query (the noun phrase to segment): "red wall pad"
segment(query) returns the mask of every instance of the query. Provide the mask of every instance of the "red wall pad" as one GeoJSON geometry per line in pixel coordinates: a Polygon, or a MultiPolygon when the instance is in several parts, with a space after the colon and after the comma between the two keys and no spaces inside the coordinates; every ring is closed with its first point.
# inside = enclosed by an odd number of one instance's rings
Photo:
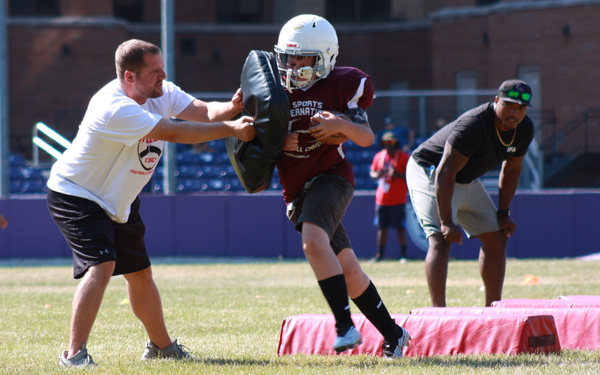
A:
{"type": "MultiPolygon", "coordinates": [[[[396,322],[410,332],[412,339],[409,346],[404,351],[404,356],[426,356],[464,354],[495,354],[548,353],[561,352],[553,316],[546,315],[507,314],[501,315],[422,315],[392,314],[396,322]]],[[[332,345],[335,339],[334,321],[332,315],[316,315],[306,314],[288,317],[283,321],[278,350],[278,355],[308,354],[335,355],[332,345]]],[[[344,353],[348,355],[361,354],[382,355],[381,347],[383,340],[374,327],[360,313],[352,316],[357,329],[363,334],[363,344],[344,353]]]]}
{"type": "Polygon", "coordinates": [[[600,299],[573,299],[569,300],[563,299],[508,299],[504,300],[492,302],[492,307],[526,307],[549,308],[559,308],[582,307],[600,307],[600,299]]]}
{"type": "Polygon", "coordinates": [[[600,309],[594,308],[531,308],[527,307],[505,308],[501,308],[491,307],[487,308],[467,307],[449,307],[443,308],[426,307],[411,310],[410,314],[432,314],[436,315],[445,314],[451,314],[455,315],[464,314],[515,314],[538,315],[553,315],[555,322],[558,336],[560,343],[562,349],[591,350],[595,350],[600,349],[600,313],[600,309]]]}

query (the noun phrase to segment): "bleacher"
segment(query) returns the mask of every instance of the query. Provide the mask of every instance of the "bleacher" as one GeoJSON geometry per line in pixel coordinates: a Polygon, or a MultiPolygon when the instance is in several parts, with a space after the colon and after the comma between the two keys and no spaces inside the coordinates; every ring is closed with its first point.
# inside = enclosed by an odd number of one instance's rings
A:
{"type": "MultiPolygon", "coordinates": [[[[205,143],[205,150],[197,150],[190,145],[177,145],[175,174],[177,179],[177,192],[182,194],[203,192],[234,191],[241,192],[245,191],[236,174],[229,160],[224,140],[218,140],[205,143]]],[[[51,165],[43,165],[35,166],[25,160],[21,155],[11,154],[9,159],[10,175],[10,194],[38,194],[47,192],[46,182],[49,175],[51,165]]],[[[356,189],[376,189],[376,183],[368,176],[372,158],[379,149],[375,146],[368,148],[359,147],[349,140],[346,144],[347,157],[355,165],[356,189]]],[[[163,189],[163,168],[162,159],[150,181],[142,191],[146,193],[161,193],[163,189]]],[[[269,190],[280,190],[279,177],[275,168],[273,179],[269,190]]]]}
{"type": "Polygon", "coordinates": [[[23,156],[16,154],[9,154],[9,168],[10,190],[10,194],[25,194],[23,193],[35,194],[46,193],[47,189],[46,182],[48,178],[50,167],[34,166],[26,161],[23,156]]]}
{"type": "MultiPolygon", "coordinates": [[[[245,191],[238,178],[229,160],[224,140],[217,140],[206,143],[207,151],[197,151],[189,145],[178,145],[177,154],[177,164],[175,172],[177,179],[177,192],[182,193],[194,193],[208,191],[245,191]]],[[[346,147],[348,158],[355,166],[355,170],[357,189],[376,189],[376,183],[368,176],[372,158],[379,149],[374,146],[367,148],[361,148],[348,140],[346,147]]],[[[160,192],[163,188],[163,167],[161,161],[152,179],[144,189],[145,192],[160,192]]],[[[281,190],[277,169],[275,169],[272,182],[269,190],[281,190]]]]}

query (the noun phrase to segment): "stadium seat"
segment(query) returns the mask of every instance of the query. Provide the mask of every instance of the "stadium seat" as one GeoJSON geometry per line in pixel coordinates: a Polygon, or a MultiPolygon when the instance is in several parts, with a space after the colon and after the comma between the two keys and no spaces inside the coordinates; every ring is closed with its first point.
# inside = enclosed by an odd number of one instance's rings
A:
{"type": "Polygon", "coordinates": [[[218,165],[209,164],[205,165],[202,165],[198,167],[198,176],[201,177],[219,177],[223,174],[221,174],[222,168],[218,165]]]}
{"type": "MultiPolygon", "coordinates": [[[[466,354],[492,354],[555,353],[561,350],[553,317],[548,315],[510,314],[484,315],[479,314],[443,315],[391,314],[397,324],[407,329],[413,339],[404,351],[405,357],[466,354]]],[[[332,315],[305,314],[288,317],[283,321],[278,348],[278,355],[304,354],[309,355],[335,355],[332,345],[336,338],[335,323],[332,315]]],[[[364,354],[382,356],[383,337],[362,314],[353,314],[352,318],[356,327],[363,337],[363,343],[357,347],[344,352],[345,355],[364,354]]]]}
{"type": "Polygon", "coordinates": [[[226,177],[223,179],[224,183],[224,185],[223,189],[226,191],[245,191],[245,190],[238,177],[234,174],[230,177],[226,177]]]}
{"type": "Polygon", "coordinates": [[[177,153],[176,157],[177,163],[178,166],[191,165],[197,164],[198,163],[200,158],[198,154],[193,152],[190,150],[185,150],[185,151],[177,153]]]}
{"type": "Polygon", "coordinates": [[[228,153],[225,151],[219,151],[221,152],[216,152],[214,155],[215,161],[218,163],[228,163],[230,164],[228,153]]]}
{"type": "Polygon", "coordinates": [[[21,193],[21,187],[22,181],[19,179],[12,179],[11,177],[9,187],[10,185],[10,193],[13,194],[21,193]]]}
{"type": "Polygon", "coordinates": [[[201,179],[195,178],[180,178],[182,179],[178,179],[177,191],[180,192],[194,192],[203,190],[203,182],[201,179]]]}
{"type": "Polygon", "coordinates": [[[202,185],[202,191],[221,191],[225,189],[225,182],[224,180],[217,177],[215,178],[205,178],[201,179],[202,185]]]}
{"type": "Polygon", "coordinates": [[[213,150],[216,152],[226,152],[226,146],[225,141],[224,139],[221,139],[217,140],[213,140],[208,142],[208,146],[213,150]]]}
{"type": "Polygon", "coordinates": [[[202,175],[201,171],[197,166],[193,165],[180,165],[178,164],[175,172],[175,176],[185,178],[194,177],[198,177],[202,175]]]}
{"type": "Polygon", "coordinates": [[[25,166],[26,164],[25,158],[22,155],[18,154],[11,154],[13,153],[9,154],[9,166],[12,167],[18,167],[25,166]]]}
{"type": "Polygon", "coordinates": [[[236,176],[235,171],[233,167],[230,163],[222,163],[221,166],[221,175],[224,176],[231,176],[235,177],[236,176]]]}

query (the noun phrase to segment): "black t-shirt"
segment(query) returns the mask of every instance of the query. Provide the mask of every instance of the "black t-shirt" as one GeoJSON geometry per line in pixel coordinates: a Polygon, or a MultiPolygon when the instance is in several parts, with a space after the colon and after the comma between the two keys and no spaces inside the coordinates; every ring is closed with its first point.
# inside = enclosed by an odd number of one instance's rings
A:
{"type": "Polygon", "coordinates": [[[419,146],[412,154],[418,164],[427,167],[433,166],[437,167],[442,157],[446,140],[456,151],[469,158],[466,166],[456,174],[456,183],[469,183],[483,175],[511,156],[519,157],[525,155],[534,135],[534,125],[527,115],[514,131],[500,132],[504,143],[510,146],[505,146],[499,141],[495,126],[495,120],[494,103],[490,102],[470,110],[463,114],[458,119],[442,128],[430,138],[419,146]],[[514,141],[511,142],[514,134],[514,141]]]}

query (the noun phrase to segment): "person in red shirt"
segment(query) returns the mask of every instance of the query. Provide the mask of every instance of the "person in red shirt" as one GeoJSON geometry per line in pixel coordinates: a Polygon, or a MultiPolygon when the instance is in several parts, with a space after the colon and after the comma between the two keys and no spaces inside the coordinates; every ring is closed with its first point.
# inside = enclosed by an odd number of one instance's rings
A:
{"type": "Polygon", "coordinates": [[[377,181],[378,186],[376,192],[376,223],[378,227],[377,238],[377,251],[374,261],[380,261],[384,259],[388,236],[388,228],[396,228],[398,241],[401,248],[400,259],[407,259],[406,238],[404,226],[405,218],[405,206],[407,198],[407,190],[405,174],[406,166],[410,156],[401,150],[401,145],[394,132],[387,132],[382,135],[380,143],[383,149],[374,156],[370,170],[370,177],[377,181]]]}

